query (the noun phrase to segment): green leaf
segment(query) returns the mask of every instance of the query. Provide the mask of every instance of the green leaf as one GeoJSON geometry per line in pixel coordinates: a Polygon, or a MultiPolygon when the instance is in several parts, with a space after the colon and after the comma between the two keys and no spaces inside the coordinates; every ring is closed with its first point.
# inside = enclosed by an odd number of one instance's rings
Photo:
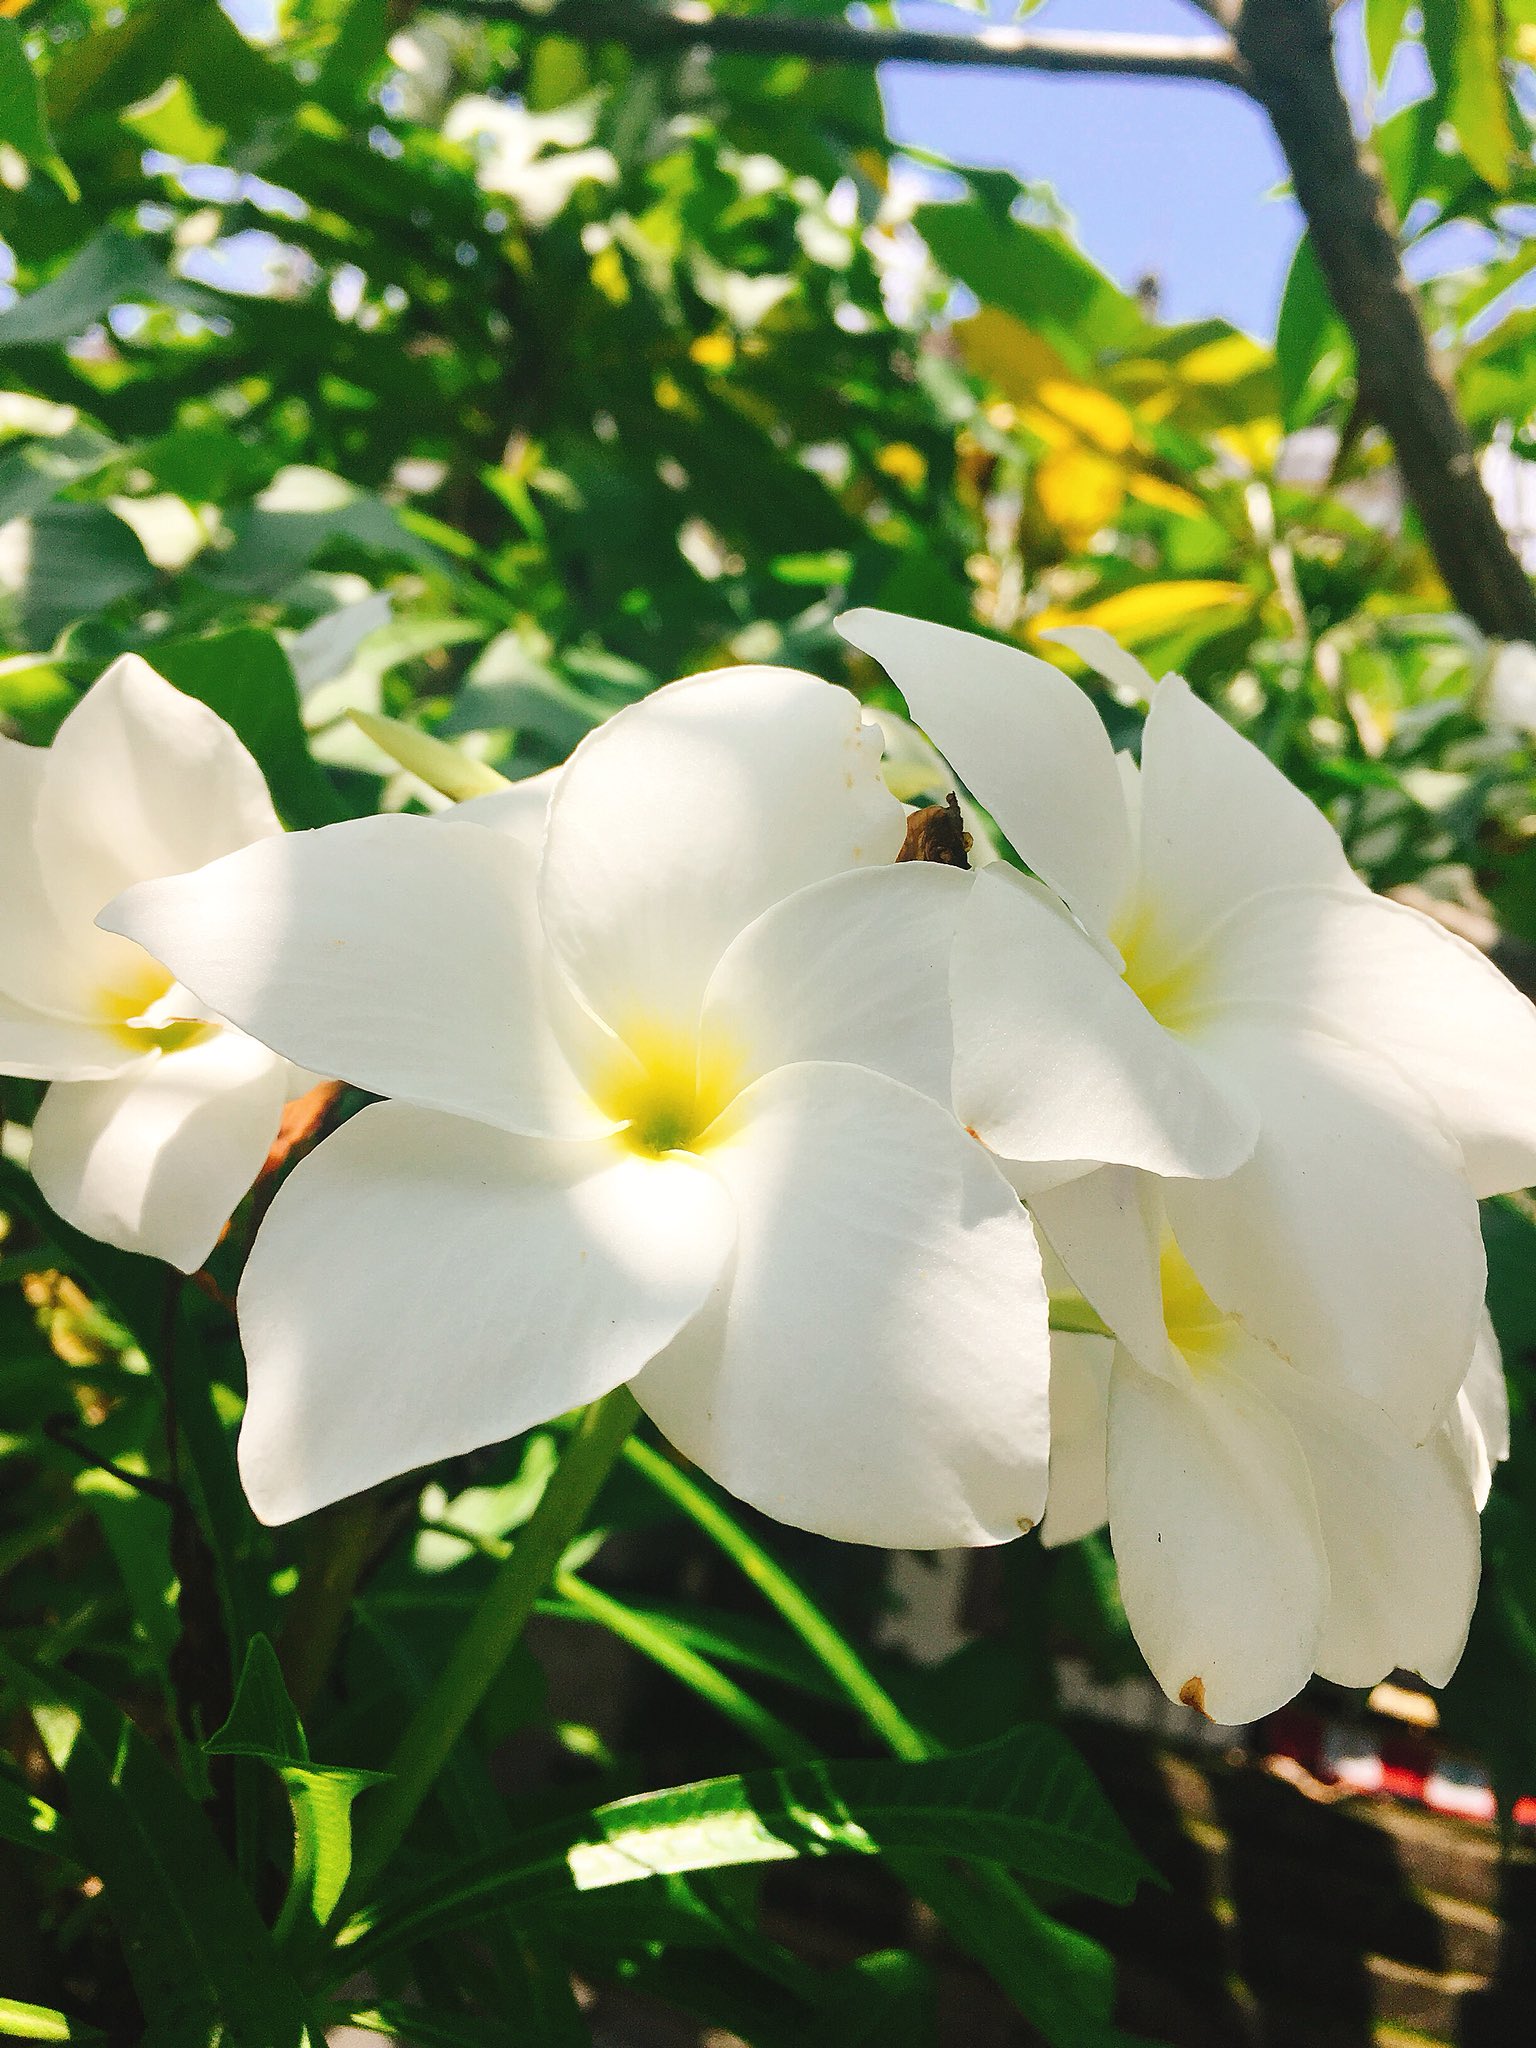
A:
{"type": "Polygon", "coordinates": [[[225,140],[225,130],[204,120],[185,79],[174,75],[141,102],[124,110],[121,117],[122,125],[147,145],[188,162],[216,162],[225,140]]]}
{"type": "Polygon", "coordinates": [[[0,524],[37,512],[61,492],[124,453],[120,444],[83,423],[55,437],[34,439],[13,447],[0,460],[0,524]]]}
{"type": "Polygon", "coordinates": [[[289,1695],[275,1651],[266,1635],[258,1633],[250,1641],[228,1719],[202,1746],[209,1756],[251,1756],[279,1768],[289,1764],[307,1764],[311,1757],[303,1725],[289,1695]]]}
{"type": "Polygon", "coordinates": [[[208,705],[230,724],[262,768],[278,811],[290,828],[310,827],[336,821],[347,814],[327,776],[310,754],[291,666],[273,634],[254,627],[239,627],[200,638],[163,643],[150,650],[154,667],[179,688],[208,705]]]}
{"type": "Polygon", "coordinates": [[[59,2011],[0,1996],[0,2037],[49,2042],[103,2043],[107,2037],[97,2029],[69,2018],[59,2011]]]}
{"type": "Polygon", "coordinates": [[[301,1922],[319,1928],[329,1920],[345,1889],[352,1862],[351,1805],[361,1791],[384,1781],[387,1774],[312,1763],[303,1726],[288,1694],[275,1652],[266,1636],[257,1633],[250,1642],[231,1712],[223,1727],[203,1745],[207,1755],[249,1757],[268,1764],[280,1774],[290,1798],[295,1828],[294,1863],[289,1895],[278,1924],[280,1937],[301,1922]]]}
{"type": "Polygon", "coordinates": [[[56,1855],[68,1853],[68,1835],[62,1817],[56,1808],[27,1791],[8,1776],[0,1775],[0,1838],[21,1847],[51,1852],[56,1855]]]}
{"type": "Polygon", "coordinates": [[[109,113],[155,93],[173,67],[191,86],[205,115],[235,134],[246,135],[262,118],[292,109],[299,94],[286,67],[268,61],[246,41],[215,0],[145,0],[111,26],[97,25],[60,51],[51,65],[46,82],[47,104],[56,128],[82,117],[109,113]]]}
{"type": "Polygon", "coordinates": [[[9,143],[28,163],[46,171],[71,201],[79,200],[79,189],[69,169],[60,159],[47,119],[37,80],[26,55],[20,27],[9,20],[0,22],[0,140],[9,143]]]}
{"type": "Polygon", "coordinates": [[[200,312],[220,311],[228,304],[221,295],[173,275],[143,240],[134,240],[113,226],[100,230],[57,275],[0,313],[0,348],[62,343],[84,333],[116,305],[136,303],[178,307],[200,312]]]}
{"type": "Polygon", "coordinates": [[[1100,351],[1129,343],[1145,325],[1136,303],[1057,230],[1014,220],[1003,205],[977,199],[955,204],[929,204],[916,209],[915,223],[940,265],[970,287],[984,303],[1009,313],[1048,338],[1077,368],[1087,369],[1100,351]]]}
{"type": "Polygon", "coordinates": [[[1499,0],[1422,0],[1425,48],[1434,77],[1439,111],[1454,131],[1469,163],[1490,187],[1501,193],[1509,188],[1516,146],[1501,58],[1499,0]]]}
{"type": "Polygon", "coordinates": [[[1277,325],[1275,352],[1286,426],[1294,429],[1308,422],[1334,390],[1353,359],[1348,332],[1334,308],[1308,234],[1299,243],[1288,276],[1277,325]]]}
{"type": "Polygon", "coordinates": [[[151,589],[159,577],[133,530],[104,503],[50,502],[30,517],[15,549],[12,589],[6,594],[22,646],[47,648],[67,626],[107,610],[122,599],[151,589]]]}
{"type": "Polygon", "coordinates": [[[1117,1901],[1129,1900],[1147,1868],[1084,1765],[1061,1736],[1045,1726],[1022,1726],[995,1744],[925,1762],[820,1763],[712,1780],[622,1800],[523,1838],[511,1849],[474,1859],[387,1903],[361,1935],[356,1954],[466,1925],[505,1905],[539,1907],[654,1876],[841,1853],[931,1852],[1009,1865],[1035,1880],[1061,1884],[1117,1901]]]}
{"type": "Polygon", "coordinates": [[[1404,25],[1413,0],[1365,0],[1365,29],[1372,74],[1379,84],[1385,81],[1391,59],[1404,34],[1404,25]]]}
{"type": "Polygon", "coordinates": [[[214,1839],[206,1819],[169,1766],[129,1719],[92,1689],[55,1671],[39,1672],[0,1652],[0,1675],[21,1694],[67,1791],[72,1829],[83,1857],[103,1884],[106,1904],[119,1929],[130,1973],[150,2024],[150,2038],[167,2044],[205,2038],[221,2026],[241,2048],[304,2048],[311,2040],[302,1992],[285,1968],[251,1901],[214,1839]]]}

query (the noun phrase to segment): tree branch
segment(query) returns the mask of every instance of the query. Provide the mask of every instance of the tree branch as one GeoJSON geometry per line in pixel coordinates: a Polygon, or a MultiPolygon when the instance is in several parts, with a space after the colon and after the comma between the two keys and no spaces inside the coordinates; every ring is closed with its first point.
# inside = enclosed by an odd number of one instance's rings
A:
{"type": "Polygon", "coordinates": [[[631,49],[709,48],[723,53],[762,57],[799,56],[818,63],[872,66],[893,60],[934,66],[991,68],[1086,75],[1135,76],[1204,81],[1242,87],[1242,67],[1232,40],[1224,36],[1181,37],[1069,31],[1034,32],[1000,24],[970,34],[858,28],[844,20],[765,15],[743,16],[713,14],[700,0],[661,0],[646,6],[631,0],[563,0],[544,9],[517,0],[452,0],[457,11],[511,20],[581,41],[616,41],[631,49]]]}
{"type": "Polygon", "coordinates": [[[1336,73],[1328,0],[1245,0],[1236,29],[1252,92],[1267,111],[1287,159],[1323,277],[1354,342],[1360,401],[1392,440],[1404,482],[1453,600],[1484,632],[1498,638],[1536,640],[1536,593],[1499,523],[1477,469],[1476,452],[1451,390],[1437,371],[1414,293],[1402,269],[1389,204],[1373,157],[1357,143],[1336,73]]]}
{"type": "Polygon", "coordinates": [[[1393,219],[1374,160],[1357,142],[1335,69],[1331,22],[1335,0],[1195,0],[1214,20],[1233,27],[1234,38],[1028,31],[999,25],[969,35],[857,28],[845,20],[714,14],[704,0],[559,0],[551,7],[525,0],[453,0],[460,11],[505,19],[590,42],[612,40],[633,49],[684,50],[695,47],[757,57],[798,56],[821,63],[872,65],[892,61],[1057,73],[1205,80],[1244,90],[1264,108],[1282,145],[1329,292],[1354,344],[1360,403],[1390,437],[1409,494],[1454,603],[1488,635],[1536,641],[1536,593],[1498,521],[1477,470],[1476,453],[1451,391],[1436,369],[1415,296],[1400,264],[1393,219]]]}

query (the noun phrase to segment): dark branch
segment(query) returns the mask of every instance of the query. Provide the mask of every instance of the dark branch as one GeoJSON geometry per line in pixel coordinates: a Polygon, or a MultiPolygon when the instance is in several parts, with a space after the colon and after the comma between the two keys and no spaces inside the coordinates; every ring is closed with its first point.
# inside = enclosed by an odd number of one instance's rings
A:
{"type": "Polygon", "coordinates": [[[1536,640],[1536,594],[1499,523],[1478,472],[1475,449],[1449,386],[1437,371],[1412,287],[1403,273],[1389,205],[1374,162],[1357,144],[1336,72],[1327,0],[1246,0],[1236,30],[1251,90],[1267,111],[1289,163],[1295,188],[1330,295],[1354,342],[1360,405],[1388,432],[1410,497],[1455,604],[1485,632],[1498,638],[1536,640]]]}
{"type": "Polygon", "coordinates": [[[536,8],[516,0],[453,0],[457,11],[510,20],[587,42],[612,40],[632,49],[664,50],[703,47],[724,53],[766,58],[797,56],[819,63],[873,66],[891,60],[938,66],[994,68],[1085,75],[1138,76],[1209,81],[1241,88],[1243,70],[1233,42],[1225,36],[1178,37],[1069,31],[1035,32],[999,25],[970,34],[858,28],[843,20],[820,20],[768,15],[717,15],[687,0],[664,0],[652,5],[632,4],[632,0],[561,0],[552,8],[536,8]]]}

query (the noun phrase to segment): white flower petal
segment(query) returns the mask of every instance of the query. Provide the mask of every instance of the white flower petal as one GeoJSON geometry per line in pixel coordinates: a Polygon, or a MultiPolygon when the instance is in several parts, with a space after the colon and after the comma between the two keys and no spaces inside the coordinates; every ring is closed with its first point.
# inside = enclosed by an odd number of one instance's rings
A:
{"type": "Polygon", "coordinates": [[[1251,1151],[1257,1124],[1240,1094],[1157,1022],[1108,961],[1039,887],[1000,864],[977,874],[959,924],[952,969],[956,1053],[955,1100],[960,1117],[996,1152],[1011,1160],[1063,1162],[1090,1159],[1174,1175],[1225,1175],[1251,1151]]]}
{"type": "Polygon", "coordinates": [[[633,1376],[705,1302],[732,1244],[731,1206],[715,1181],[685,1158],[645,1159],[611,1145],[533,1141],[397,1102],[366,1107],[297,1168],[277,1197],[256,1241],[240,1291],[240,1315],[251,1389],[238,1454],[246,1492],[259,1518],[281,1523],[413,1468],[502,1439],[607,1392],[633,1376]]]}
{"type": "Polygon", "coordinates": [[[1471,1489],[1448,1428],[1439,1429],[1418,1449],[1381,1427],[1379,1414],[1342,1393],[1295,1374],[1253,1346],[1249,1376],[1290,1419],[1308,1462],[1329,1564],[1331,1594],[1315,1660],[1318,1673],[1340,1685],[1366,1688],[1398,1668],[1417,1672],[1434,1685],[1446,1684],[1460,1659],[1477,1594],[1480,1564],[1478,1516],[1471,1489]]]}
{"type": "Polygon", "coordinates": [[[1328,1598],[1328,1566],[1306,1461],[1287,1419],[1240,1375],[1217,1367],[1189,1376],[1182,1388],[1143,1370],[1121,1349],[1112,1368],[1109,1407],[1108,1489],[1111,1535],[1127,1618],[1149,1666],[1168,1695],[1198,1706],[1216,1722],[1239,1726],[1274,1710],[1298,1693],[1311,1674],[1328,1598]]]}
{"type": "Polygon", "coordinates": [[[1184,680],[1170,675],[1157,685],[1142,742],[1141,904],[1147,953],[1165,966],[1178,962],[1228,910],[1262,890],[1303,882],[1347,886],[1352,879],[1342,845],[1328,820],[1263,754],[1192,693],[1184,680]]]}
{"type": "Polygon", "coordinates": [[[1264,1123],[1253,1156],[1220,1185],[1170,1181],[1162,1190],[1175,1235],[1209,1296],[1300,1369],[1353,1391],[1396,1416],[1415,1441],[1422,1441],[1451,1408],[1471,1358],[1482,1301],[1485,1265],[1476,1205],[1463,1177],[1459,1152],[1420,1093],[1388,1064],[1341,1040],[1256,1018],[1225,1020],[1206,1042],[1260,1108],[1264,1123]]]}
{"type": "Polygon", "coordinates": [[[1026,1162],[999,1157],[997,1161],[1000,1169],[1023,1200],[1031,1201],[1037,1193],[1047,1192],[1063,1184],[1098,1170],[1098,1162],[1081,1160],[1026,1162]]]}
{"type": "Polygon", "coordinates": [[[1182,1380],[1183,1368],[1170,1360],[1160,1275],[1162,1225],[1155,1181],[1128,1168],[1108,1167],[1030,1197],[1039,1230],[1081,1294],[1141,1366],[1182,1380]]]}
{"type": "Polygon", "coordinates": [[[1102,628],[1078,625],[1046,629],[1039,637],[1066,645],[1110,684],[1120,701],[1129,705],[1146,705],[1155,690],[1154,680],[1141,662],[1102,628]]]}
{"type": "Polygon", "coordinates": [[[713,1050],[737,1067],[743,1085],[780,1066],[807,1060],[845,1062],[888,1074],[950,1106],[953,1059],[948,973],[955,929],[971,883],[964,871],[924,862],[849,871],[795,893],[764,912],[729,947],[708,983],[703,1012],[702,1057],[707,1065],[713,1050]]]}
{"type": "Polygon", "coordinates": [[[849,868],[890,863],[903,841],[906,817],[880,776],[878,732],[865,725],[850,693],[793,670],[742,667],[672,684],[613,717],[582,741],[566,766],[550,805],[540,881],[541,910],[548,939],[594,1012],[622,1036],[630,1029],[694,1031],[708,978],[730,942],[758,915],[787,894],[849,868]]]}
{"type": "Polygon", "coordinates": [[[607,1127],[577,1082],[556,1036],[546,991],[549,965],[538,925],[533,856],[512,837],[443,820],[396,815],[370,818],[265,840],[188,875],[147,883],[125,892],[101,916],[105,926],[139,940],[215,1011],[299,1064],[382,1094],[538,1135],[584,1135],[607,1127]]]}
{"type": "Polygon", "coordinates": [[[43,1080],[93,1080],[107,1078],[130,1067],[144,1057],[105,1028],[80,1019],[39,1011],[0,993],[0,1074],[43,1080]]]}
{"type": "MultiPolygon", "coordinates": [[[[0,969],[0,990],[21,1012],[38,1011],[94,1025],[92,1009],[95,984],[86,958],[97,944],[115,944],[86,927],[83,937],[65,928],[46,889],[37,851],[37,815],[48,751],[0,736],[0,969]]],[[[30,1072],[38,1063],[31,1054],[23,1054],[24,1066],[10,1066],[0,1048],[0,1072],[30,1072]]]]}
{"type": "Polygon", "coordinates": [[[201,1042],[139,1062],[113,1080],[59,1082],[48,1090],[34,1123],[30,1167],[43,1195],[65,1220],[106,1243],[159,1258],[190,1273],[205,1262],[229,1217],[256,1178],[278,1129],[287,1087],[287,1064],[236,1031],[217,1027],[201,1042]]]}
{"type": "Polygon", "coordinates": [[[1214,1007],[1256,1000],[1376,1050],[1393,1060],[1424,1090],[1462,1145],[1476,1194],[1485,1197],[1536,1182],[1536,1008],[1481,953],[1422,912],[1359,889],[1312,888],[1275,890],[1252,900],[1214,931],[1197,969],[1200,1000],[1214,1007]]]}
{"type": "Polygon", "coordinates": [[[1110,1339],[1094,1335],[1052,1331],[1051,1346],[1049,1489],[1040,1535],[1047,1548],[1071,1544],[1101,1527],[1108,1518],[1106,1466],[1109,1379],[1114,1347],[1110,1339]]]}
{"type": "Polygon", "coordinates": [[[1494,1468],[1509,1457],[1511,1443],[1509,1399],[1501,1352],[1491,1319],[1484,1310],[1470,1367],[1448,1427],[1473,1493],[1474,1503],[1481,1513],[1491,1492],[1494,1468]]]}
{"type": "Polygon", "coordinates": [[[1005,1541],[1042,1516],[1047,1474],[1049,1341],[1038,1250],[1027,1216],[984,1152],[932,1101],[890,1079],[854,1067],[806,1064],[771,1073],[740,1097],[701,1160],[732,1194],[738,1219],[737,1260],[714,1305],[635,1380],[634,1394],[676,1446],[739,1497],[778,1519],[842,1540],[922,1549],[1005,1541]]]}
{"type": "Polygon", "coordinates": [[[519,839],[536,855],[542,847],[549,802],[563,770],[556,767],[510,784],[507,788],[470,798],[437,815],[461,822],[478,824],[519,839]]]}
{"type": "Polygon", "coordinates": [[[1071,679],[1040,658],[974,634],[872,609],[857,609],[835,621],[843,637],[882,664],[905,698],[911,712],[1034,872],[1059,894],[1092,932],[1105,933],[1134,881],[1134,853],[1110,739],[1090,699],[1071,679]]]}
{"type": "Polygon", "coordinates": [[[105,902],[130,883],[191,869],[281,830],[259,767],[229,725],[207,706],[169,685],[140,656],[126,655],[112,665],[68,714],[48,752],[36,812],[36,856],[44,882],[64,921],[90,922],[105,902]]]}

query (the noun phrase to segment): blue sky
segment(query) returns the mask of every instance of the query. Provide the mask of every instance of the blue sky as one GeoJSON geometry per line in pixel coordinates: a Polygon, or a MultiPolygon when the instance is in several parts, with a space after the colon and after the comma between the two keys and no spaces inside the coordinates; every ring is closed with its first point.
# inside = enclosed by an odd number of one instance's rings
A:
{"type": "MultiPolygon", "coordinates": [[[[1300,232],[1299,214],[1289,197],[1275,194],[1286,168],[1263,114],[1240,94],[1215,85],[892,66],[882,74],[892,134],[960,162],[999,167],[1052,184],[1075,219],[1082,245],[1105,269],[1127,285],[1149,271],[1161,280],[1163,317],[1178,321],[1220,315],[1266,338],[1272,336],[1286,272],[1300,232]]],[[[1211,34],[1214,24],[1187,0],[1048,0],[1031,17],[1029,26],[1211,34]]],[[[973,13],[932,0],[911,0],[901,10],[905,24],[964,33],[978,26],[973,13]]],[[[1355,0],[1339,24],[1345,71],[1356,99],[1363,93],[1364,65],[1355,0]]],[[[1014,0],[991,0],[996,20],[1015,19],[1014,0]]]]}

